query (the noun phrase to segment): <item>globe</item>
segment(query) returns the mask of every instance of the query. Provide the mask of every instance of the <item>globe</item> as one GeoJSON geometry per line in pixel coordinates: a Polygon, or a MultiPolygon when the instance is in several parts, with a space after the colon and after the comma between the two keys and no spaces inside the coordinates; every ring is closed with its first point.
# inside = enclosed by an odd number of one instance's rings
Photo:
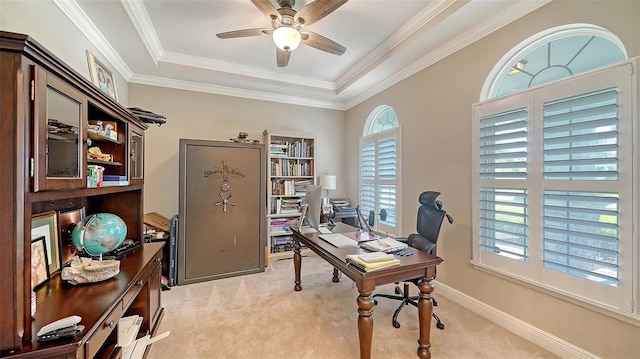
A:
{"type": "Polygon", "coordinates": [[[72,232],[72,241],[75,247],[79,250],[84,250],[88,255],[97,256],[107,253],[117,248],[124,242],[127,231],[127,227],[125,223],[121,218],[114,214],[106,213],[99,213],[90,215],[85,218],[75,226],[72,232]]]}

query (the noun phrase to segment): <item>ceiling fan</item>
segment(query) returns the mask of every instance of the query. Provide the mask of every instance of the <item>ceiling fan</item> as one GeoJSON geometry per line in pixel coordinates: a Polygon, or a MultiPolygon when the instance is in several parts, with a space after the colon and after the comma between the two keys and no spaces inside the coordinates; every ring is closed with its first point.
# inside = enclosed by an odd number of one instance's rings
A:
{"type": "Polygon", "coordinates": [[[216,34],[217,37],[223,39],[253,36],[266,34],[273,36],[276,46],[276,56],[278,68],[287,66],[291,53],[301,42],[314,48],[334,54],[341,55],[346,51],[345,47],[319,34],[309,31],[301,31],[304,26],[311,25],[334,11],[349,0],[315,0],[298,11],[294,11],[295,0],[277,0],[280,8],[276,9],[274,5],[268,0],[250,0],[264,15],[270,16],[272,28],[255,28],[225,32],[216,34]]]}

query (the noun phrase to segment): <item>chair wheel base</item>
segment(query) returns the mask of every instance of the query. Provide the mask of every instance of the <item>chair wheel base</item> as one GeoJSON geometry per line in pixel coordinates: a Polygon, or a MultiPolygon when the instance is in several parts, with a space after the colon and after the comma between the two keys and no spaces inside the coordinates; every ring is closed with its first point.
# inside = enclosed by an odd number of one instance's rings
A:
{"type": "Polygon", "coordinates": [[[445,327],[443,323],[436,323],[436,327],[441,330],[444,330],[445,327]]]}
{"type": "Polygon", "coordinates": [[[400,328],[401,326],[399,322],[395,321],[394,320],[393,325],[395,328],[400,328]]]}

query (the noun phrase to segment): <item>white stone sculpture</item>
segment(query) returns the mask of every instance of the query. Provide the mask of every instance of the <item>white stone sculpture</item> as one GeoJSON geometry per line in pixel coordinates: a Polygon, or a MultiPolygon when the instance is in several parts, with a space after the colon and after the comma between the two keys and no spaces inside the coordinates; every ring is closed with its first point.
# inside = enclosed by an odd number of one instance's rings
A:
{"type": "Polygon", "coordinates": [[[89,258],[75,256],[70,263],[70,266],[63,268],[61,274],[62,279],[67,281],[73,285],[99,282],[111,278],[119,273],[120,269],[120,260],[93,260],[89,258]]]}

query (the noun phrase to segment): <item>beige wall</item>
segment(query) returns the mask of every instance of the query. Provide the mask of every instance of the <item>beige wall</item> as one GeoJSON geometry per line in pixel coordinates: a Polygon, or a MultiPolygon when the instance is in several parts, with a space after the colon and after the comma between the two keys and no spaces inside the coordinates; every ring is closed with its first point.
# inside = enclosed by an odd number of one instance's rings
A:
{"type": "MultiPolygon", "coordinates": [[[[438,251],[446,260],[438,271],[438,280],[464,293],[579,347],[604,358],[638,358],[640,354],[640,328],[525,287],[476,270],[470,264],[472,252],[471,178],[472,174],[471,121],[471,105],[478,100],[484,81],[492,68],[505,53],[528,37],[548,28],[571,23],[592,23],[603,27],[619,36],[625,45],[630,58],[640,55],[640,1],[564,1],[552,3],[502,29],[347,111],[347,153],[356,153],[358,136],[369,113],[381,103],[395,107],[402,127],[403,145],[403,234],[414,232],[415,224],[412,220],[418,206],[417,197],[423,190],[436,190],[443,193],[440,198],[455,221],[454,225],[444,224],[438,251]]],[[[350,156],[347,163],[350,193],[357,193],[357,157],[350,156]]]]}
{"type": "Polygon", "coordinates": [[[126,106],[128,95],[128,87],[126,81],[89,40],[60,9],[53,1],[45,0],[0,0],[0,30],[25,34],[30,36],[88,80],[90,81],[90,77],[86,51],[88,50],[113,73],[119,102],[126,106]]]}
{"type": "Polygon", "coordinates": [[[345,113],[340,111],[282,104],[277,103],[134,84],[130,84],[129,103],[133,106],[149,110],[167,117],[167,123],[159,127],[152,125],[145,133],[145,212],[155,211],[167,217],[178,213],[179,155],[179,138],[226,141],[237,136],[239,132],[249,132],[249,138],[262,140],[262,134],[265,129],[272,133],[306,134],[316,139],[316,175],[333,174],[338,176],[337,188],[331,195],[339,196],[345,193],[346,179],[341,175],[343,171],[345,113]]]}

